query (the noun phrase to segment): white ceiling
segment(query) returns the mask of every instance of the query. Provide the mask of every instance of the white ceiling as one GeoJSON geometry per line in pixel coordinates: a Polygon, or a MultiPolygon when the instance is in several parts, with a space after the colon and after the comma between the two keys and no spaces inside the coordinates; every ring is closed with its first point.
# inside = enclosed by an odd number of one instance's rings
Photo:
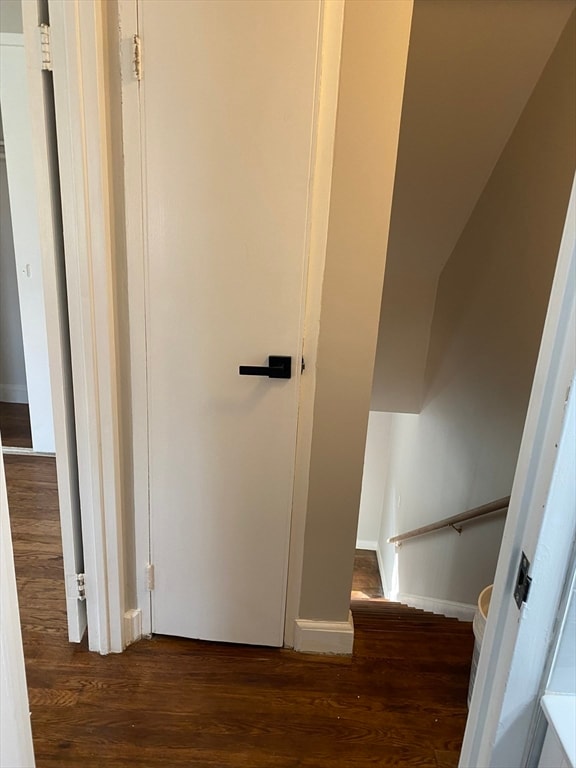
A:
{"type": "Polygon", "coordinates": [[[418,410],[437,281],[561,33],[575,5],[574,0],[415,0],[403,108],[374,389],[374,407],[380,410],[418,410]],[[402,397],[383,398],[383,394],[402,391],[402,397]]]}

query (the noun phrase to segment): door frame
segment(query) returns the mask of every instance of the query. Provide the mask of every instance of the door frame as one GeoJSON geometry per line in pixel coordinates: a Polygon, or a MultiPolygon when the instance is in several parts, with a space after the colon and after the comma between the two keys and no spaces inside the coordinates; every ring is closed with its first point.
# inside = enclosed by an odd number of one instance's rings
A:
{"type": "MultiPolygon", "coordinates": [[[[311,161],[313,172],[313,187],[308,200],[306,232],[307,272],[302,349],[307,371],[300,380],[296,454],[290,533],[284,635],[285,644],[292,647],[295,621],[298,617],[306,515],[309,459],[311,449],[316,359],[318,345],[320,304],[327,240],[345,0],[320,0],[320,24],[318,57],[316,65],[315,124],[317,128],[311,161]]],[[[124,163],[125,212],[129,290],[130,351],[133,421],[132,445],[134,481],[136,576],[138,606],[142,613],[142,635],[152,632],[152,611],[147,566],[150,562],[151,541],[149,503],[148,395],[146,333],[146,274],[145,201],[142,194],[145,168],[140,144],[146,140],[141,134],[139,80],[135,72],[135,36],[138,30],[137,0],[118,0],[119,13],[124,163]]],[[[142,70],[145,77],[145,40],[142,70]]]]}
{"type": "MultiPolygon", "coordinates": [[[[89,648],[100,653],[121,652],[126,644],[124,620],[125,604],[125,586],[118,393],[118,351],[116,337],[114,254],[112,235],[112,190],[109,173],[110,146],[106,86],[107,63],[102,4],[93,0],[49,0],[51,51],[63,228],[76,434],[76,446],[84,555],[85,585],[89,648]]],[[[37,27],[43,4],[24,3],[26,44],[39,67],[40,42],[37,27]]]]}
{"type": "Polygon", "coordinates": [[[118,12],[120,44],[120,71],[122,94],[122,136],[124,164],[123,174],[125,203],[125,213],[128,295],[132,421],[131,443],[133,462],[134,525],[136,569],[136,591],[138,607],[141,611],[142,635],[152,634],[152,600],[148,573],[151,556],[149,470],[147,349],[146,278],[147,244],[145,236],[144,179],[140,110],[139,79],[135,72],[136,38],[138,27],[137,0],[118,0],[118,12]]]}
{"type": "Polygon", "coordinates": [[[573,182],[524,429],[494,584],[493,595],[483,641],[460,760],[460,768],[524,765],[535,734],[541,679],[554,637],[554,628],[569,567],[576,528],[573,511],[574,478],[573,471],[574,390],[576,378],[576,176],[573,182]],[[530,573],[533,578],[528,603],[517,609],[513,596],[522,551],[531,563],[530,573]]]}

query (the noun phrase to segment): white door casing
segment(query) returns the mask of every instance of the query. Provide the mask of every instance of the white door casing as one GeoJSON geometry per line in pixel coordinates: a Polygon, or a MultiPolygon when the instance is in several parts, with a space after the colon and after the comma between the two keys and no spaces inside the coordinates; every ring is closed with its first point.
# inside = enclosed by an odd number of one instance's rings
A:
{"type": "Polygon", "coordinates": [[[128,641],[125,623],[125,582],[119,427],[118,422],[118,360],[114,295],[115,276],[113,267],[115,256],[111,233],[112,189],[109,167],[109,153],[106,44],[103,17],[105,6],[96,0],[49,0],[53,81],[64,244],[76,434],[89,648],[103,654],[122,651],[128,641]]]}
{"type": "Polygon", "coordinates": [[[567,574],[576,530],[574,515],[574,443],[576,344],[576,176],[572,188],[528,409],[497,568],[491,602],[459,765],[463,768],[507,768],[512,765],[524,765],[534,734],[542,676],[554,634],[554,627],[567,574]],[[522,551],[531,563],[529,574],[532,578],[528,602],[518,609],[513,596],[522,551]]]}
{"type": "Polygon", "coordinates": [[[149,425],[151,557],[155,571],[152,630],[156,632],[217,640],[282,645],[295,448],[306,267],[308,201],[312,159],[320,18],[320,2],[140,3],[137,12],[143,48],[143,78],[140,84],[143,146],[148,412],[149,425]],[[238,365],[266,365],[268,355],[291,355],[293,374],[290,381],[238,376],[238,365]]]}

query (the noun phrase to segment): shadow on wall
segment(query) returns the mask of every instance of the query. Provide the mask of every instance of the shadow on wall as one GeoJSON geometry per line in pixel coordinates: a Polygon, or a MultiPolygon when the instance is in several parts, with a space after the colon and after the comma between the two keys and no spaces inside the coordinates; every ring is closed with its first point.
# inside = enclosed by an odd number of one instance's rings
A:
{"type": "MultiPolygon", "coordinates": [[[[371,420],[387,417],[386,447],[367,446],[385,456],[379,467],[381,523],[376,534],[383,579],[389,593],[473,606],[481,589],[493,580],[505,520],[504,516],[489,516],[466,526],[461,536],[449,528],[406,543],[396,552],[386,538],[510,494],[575,164],[575,27],[573,14],[523,111],[443,271],[438,284],[426,371],[424,404],[420,414],[371,414],[371,420]]],[[[365,467],[379,466],[377,460],[367,454],[365,467]]]]}

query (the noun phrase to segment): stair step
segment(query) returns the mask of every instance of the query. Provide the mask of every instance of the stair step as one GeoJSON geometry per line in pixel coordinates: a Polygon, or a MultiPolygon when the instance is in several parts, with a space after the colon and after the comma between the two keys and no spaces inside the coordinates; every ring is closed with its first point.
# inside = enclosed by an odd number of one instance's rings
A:
{"type": "Polygon", "coordinates": [[[448,617],[419,609],[410,607],[398,602],[392,602],[381,600],[356,600],[351,602],[351,608],[355,622],[372,623],[374,626],[365,629],[377,631],[382,629],[382,622],[386,622],[386,630],[412,630],[421,629],[429,631],[448,631],[457,634],[468,634],[471,630],[471,623],[461,621],[454,617],[448,617]]]}

